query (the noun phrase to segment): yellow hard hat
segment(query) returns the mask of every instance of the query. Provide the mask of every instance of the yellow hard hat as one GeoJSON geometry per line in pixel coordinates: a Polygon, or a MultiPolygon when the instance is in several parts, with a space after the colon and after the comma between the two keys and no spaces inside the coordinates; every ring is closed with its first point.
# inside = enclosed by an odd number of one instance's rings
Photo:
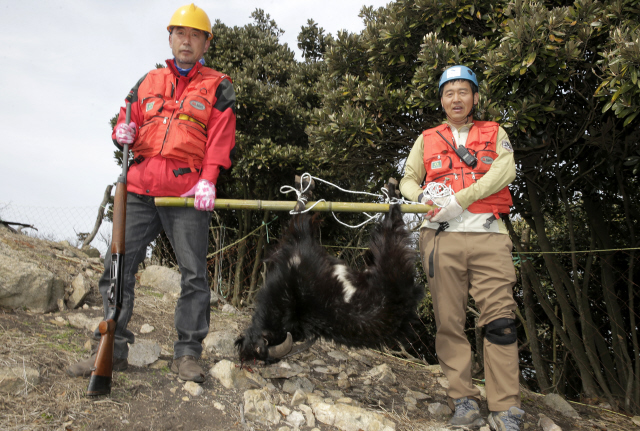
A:
{"type": "Polygon", "coordinates": [[[208,39],[212,40],[211,24],[207,15],[203,10],[192,3],[191,5],[186,5],[179,8],[173,15],[167,28],[170,33],[172,28],[177,26],[182,27],[188,27],[202,30],[208,34],[208,39]]]}

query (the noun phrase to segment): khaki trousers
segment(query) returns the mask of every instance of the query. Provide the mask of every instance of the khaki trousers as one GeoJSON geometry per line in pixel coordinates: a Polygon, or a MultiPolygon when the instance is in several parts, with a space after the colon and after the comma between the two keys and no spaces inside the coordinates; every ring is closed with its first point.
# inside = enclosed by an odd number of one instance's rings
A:
{"type": "MultiPolygon", "coordinates": [[[[469,396],[480,400],[480,390],[473,385],[471,375],[471,347],[465,334],[466,312],[469,294],[473,297],[480,313],[478,325],[483,326],[499,318],[515,318],[516,303],[513,298],[513,289],[516,279],[511,256],[512,244],[508,235],[496,233],[479,233],[441,232],[436,236],[436,229],[422,228],[420,234],[420,249],[423,266],[428,277],[429,271],[429,256],[435,245],[433,264],[434,278],[427,277],[433,303],[437,329],[436,340],[436,351],[439,362],[450,384],[447,394],[451,400],[469,396]]],[[[484,356],[485,386],[489,411],[504,411],[513,406],[520,407],[518,354],[517,343],[506,345],[494,345],[484,338],[484,356]]]]}

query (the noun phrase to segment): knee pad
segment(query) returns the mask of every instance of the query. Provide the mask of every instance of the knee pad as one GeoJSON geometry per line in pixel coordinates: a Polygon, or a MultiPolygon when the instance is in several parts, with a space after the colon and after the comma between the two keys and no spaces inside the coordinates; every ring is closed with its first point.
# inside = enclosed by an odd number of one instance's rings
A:
{"type": "Polygon", "coordinates": [[[485,330],[485,338],[491,343],[499,345],[507,345],[516,343],[517,339],[517,335],[515,321],[514,319],[504,318],[499,318],[487,324],[485,330]]]}

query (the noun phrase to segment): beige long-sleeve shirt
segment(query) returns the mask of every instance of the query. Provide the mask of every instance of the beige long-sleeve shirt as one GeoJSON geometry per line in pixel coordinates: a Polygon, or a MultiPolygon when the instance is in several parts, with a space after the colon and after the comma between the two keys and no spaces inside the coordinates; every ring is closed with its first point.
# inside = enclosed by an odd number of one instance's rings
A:
{"type": "MultiPolygon", "coordinates": [[[[489,196],[501,190],[513,181],[516,175],[515,163],[512,146],[504,129],[500,127],[498,132],[496,150],[498,156],[493,162],[488,172],[474,183],[455,194],[456,199],[464,210],[460,218],[449,221],[447,232],[493,232],[506,234],[507,230],[502,220],[497,220],[491,223],[488,229],[483,226],[492,213],[476,214],[467,211],[468,206],[476,201],[489,196]]],[[[404,197],[417,202],[419,194],[423,192],[421,185],[426,175],[426,171],[423,160],[424,148],[423,136],[421,133],[416,140],[407,160],[405,168],[405,174],[400,183],[400,190],[404,197]]],[[[464,146],[473,123],[471,122],[458,129],[448,123],[452,131],[456,144],[464,146]]],[[[439,228],[439,223],[431,223],[425,219],[422,226],[435,229],[439,228]]]]}

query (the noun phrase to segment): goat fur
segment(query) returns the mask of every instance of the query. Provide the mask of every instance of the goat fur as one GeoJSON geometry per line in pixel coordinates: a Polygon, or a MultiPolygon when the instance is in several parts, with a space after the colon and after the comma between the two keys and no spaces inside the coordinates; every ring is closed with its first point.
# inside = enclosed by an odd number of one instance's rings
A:
{"type": "Polygon", "coordinates": [[[371,235],[370,246],[365,256],[366,267],[362,272],[347,267],[344,262],[329,255],[314,236],[318,224],[316,218],[306,213],[292,216],[287,232],[274,252],[267,260],[269,264],[265,282],[256,299],[256,308],[251,324],[235,342],[242,363],[256,358],[270,363],[268,347],[282,343],[290,331],[294,341],[312,340],[323,338],[350,347],[362,347],[377,348],[383,345],[393,345],[416,337],[411,325],[418,322],[417,307],[424,294],[424,289],[416,283],[415,262],[417,254],[411,243],[410,234],[406,228],[399,207],[394,204],[381,223],[376,224],[371,235]]]}

